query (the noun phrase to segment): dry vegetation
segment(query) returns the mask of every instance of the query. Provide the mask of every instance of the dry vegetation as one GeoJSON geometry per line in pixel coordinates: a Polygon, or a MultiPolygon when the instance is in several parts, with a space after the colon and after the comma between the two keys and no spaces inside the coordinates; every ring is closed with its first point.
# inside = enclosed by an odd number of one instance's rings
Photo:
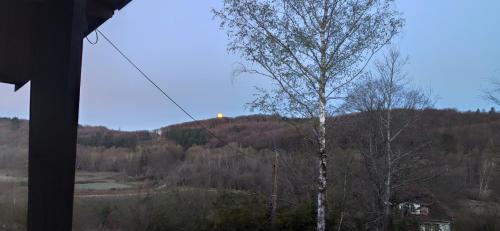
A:
{"type": "MultiPolygon", "coordinates": [[[[150,131],[126,132],[110,130],[103,127],[80,126],[77,165],[78,171],[77,184],[103,185],[108,184],[112,186],[93,189],[76,187],[74,230],[315,230],[314,208],[315,184],[314,157],[310,152],[312,144],[302,137],[310,131],[303,129],[308,120],[286,120],[270,116],[249,116],[204,121],[213,132],[230,144],[221,143],[192,123],[181,124],[163,128],[161,136],[150,131]],[[271,224],[269,203],[273,184],[272,169],[276,148],[279,153],[278,184],[278,216],[271,224]],[[121,189],[113,184],[130,186],[121,189]],[[81,197],[77,195],[95,195],[95,197],[81,197]]],[[[455,230],[498,230],[500,217],[499,202],[500,195],[499,168],[495,166],[499,161],[500,127],[500,114],[492,112],[459,112],[452,110],[425,110],[417,125],[401,136],[401,144],[410,146],[421,141],[431,141],[422,151],[421,161],[428,163],[423,171],[436,172],[434,177],[414,183],[411,187],[424,188],[445,205],[453,216],[455,230]]],[[[359,152],[361,127],[360,113],[333,118],[335,125],[330,128],[330,150],[335,150],[335,166],[331,166],[328,178],[333,194],[329,194],[329,206],[328,223],[331,230],[336,229],[341,214],[343,218],[342,230],[363,230],[372,219],[377,206],[374,190],[359,152]]],[[[25,221],[28,121],[12,119],[0,119],[0,230],[23,230],[25,221]]],[[[396,200],[407,189],[400,189],[392,200],[396,200]]]]}

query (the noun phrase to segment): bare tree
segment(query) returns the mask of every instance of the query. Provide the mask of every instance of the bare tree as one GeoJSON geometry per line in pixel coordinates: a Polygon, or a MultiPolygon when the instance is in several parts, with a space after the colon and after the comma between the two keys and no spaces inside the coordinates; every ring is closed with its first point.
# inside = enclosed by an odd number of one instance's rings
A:
{"type": "Polygon", "coordinates": [[[289,117],[315,118],[313,141],[317,144],[318,167],[319,169],[317,207],[317,230],[322,231],[326,229],[326,166],[327,162],[326,137],[326,120],[331,108],[331,101],[340,97],[348,83],[360,75],[374,54],[391,40],[401,29],[403,21],[398,12],[393,9],[393,0],[225,0],[223,8],[214,12],[215,16],[222,20],[221,27],[226,29],[230,40],[228,50],[239,54],[249,65],[243,65],[239,72],[256,74],[270,78],[276,86],[271,92],[261,89],[255,101],[251,103],[252,108],[289,117]]]}
{"type": "Polygon", "coordinates": [[[484,90],[485,98],[496,105],[500,106],[500,99],[498,95],[500,94],[500,81],[491,81],[491,85],[492,85],[490,89],[484,90]]]}
{"type": "Polygon", "coordinates": [[[496,169],[495,154],[496,149],[493,140],[490,139],[489,144],[487,150],[481,152],[478,162],[478,197],[482,199],[486,196],[489,190],[489,185],[494,173],[496,169]]]}
{"type": "Polygon", "coordinates": [[[417,169],[421,162],[419,155],[420,150],[425,144],[404,145],[399,142],[401,135],[415,125],[418,118],[418,112],[431,106],[431,102],[428,96],[419,90],[410,89],[407,85],[406,74],[404,68],[408,59],[402,56],[398,51],[393,49],[380,61],[376,62],[375,69],[375,76],[368,72],[364,80],[356,85],[346,100],[345,107],[348,111],[361,111],[369,128],[364,130],[366,139],[363,143],[362,152],[369,178],[374,184],[378,193],[377,199],[380,206],[380,214],[376,218],[384,230],[390,230],[392,225],[392,198],[394,189],[427,178],[423,175],[411,174],[413,169],[417,169]]]}
{"type": "Polygon", "coordinates": [[[491,178],[495,168],[495,162],[490,158],[485,158],[481,161],[480,165],[479,174],[479,197],[482,198],[485,196],[489,189],[489,183],[491,180],[491,178]]]}
{"type": "Polygon", "coordinates": [[[353,156],[351,156],[346,165],[346,168],[344,174],[342,188],[342,198],[340,202],[340,209],[338,222],[337,227],[337,231],[341,231],[344,219],[346,207],[347,194],[349,182],[352,177],[353,173],[351,166],[352,166],[353,160],[353,156]]]}
{"type": "MultiPolygon", "coordinates": [[[[492,172],[494,172],[496,165],[493,157],[493,153],[489,153],[487,154],[482,154],[480,159],[479,168],[479,188],[478,195],[480,198],[484,197],[487,192],[489,188],[489,183],[491,179],[492,172]]],[[[500,100],[499,96],[500,92],[500,81],[495,80],[491,82],[492,87],[488,90],[484,91],[486,99],[498,106],[500,106],[500,100]]],[[[494,149],[494,144],[490,139],[490,148],[494,149]]],[[[489,112],[495,112],[494,107],[489,112]]]]}

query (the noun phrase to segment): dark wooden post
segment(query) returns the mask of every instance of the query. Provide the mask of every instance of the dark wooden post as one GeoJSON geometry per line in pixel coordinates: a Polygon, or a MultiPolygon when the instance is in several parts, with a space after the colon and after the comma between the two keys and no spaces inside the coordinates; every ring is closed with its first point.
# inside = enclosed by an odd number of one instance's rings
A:
{"type": "Polygon", "coordinates": [[[53,0],[40,5],[35,16],[39,24],[35,27],[36,47],[35,55],[37,62],[32,72],[37,75],[31,82],[30,123],[29,143],[28,214],[28,230],[61,230],[68,231],[72,229],[73,200],[79,101],[82,49],[83,36],[86,29],[84,0],[53,0]]]}
{"type": "Polygon", "coordinates": [[[93,31],[112,16],[115,10],[120,10],[132,0],[0,0],[0,82],[14,84],[16,90],[31,80],[29,153],[28,204],[28,230],[71,230],[72,224],[74,185],[81,67],[83,37],[93,31]]]}

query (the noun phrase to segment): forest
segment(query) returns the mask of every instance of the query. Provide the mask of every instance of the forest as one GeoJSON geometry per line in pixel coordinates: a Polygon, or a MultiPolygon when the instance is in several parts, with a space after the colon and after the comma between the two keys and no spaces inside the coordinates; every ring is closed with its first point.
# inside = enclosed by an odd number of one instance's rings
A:
{"type": "MultiPolygon", "coordinates": [[[[316,171],[310,167],[315,165],[315,154],[310,152],[315,144],[308,139],[311,120],[265,115],[254,115],[233,118],[213,119],[202,121],[216,137],[209,134],[196,123],[186,123],[169,126],[153,131],[124,132],[103,127],[79,126],[77,160],[77,182],[75,194],[74,230],[315,230],[316,171]],[[79,187],[111,182],[127,187],[112,186],[108,188],[79,187]]],[[[493,107],[490,111],[461,112],[452,109],[396,110],[392,113],[395,118],[416,114],[415,123],[407,127],[392,144],[395,150],[411,150],[411,155],[400,157],[389,201],[392,205],[391,224],[394,230],[417,230],[418,217],[404,216],[396,205],[413,200],[425,200],[431,209],[430,214],[437,219],[450,221],[453,230],[498,230],[500,226],[500,182],[496,180],[500,173],[498,152],[500,137],[496,131],[500,128],[500,116],[493,107]]],[[[367,139],[368,132],[373,124],[368,113],[348,113],[328,118],[328,148],[331,162],[328,166],[327,230],[371,230],[384,214],[384,185],[377,176],[377,172],[388,168],[383,154],[367,151],[386,144],[377,138],[367,139]]],[[[8,230],[21,230],[25,228],[28,121],[15,118],[1,118],[0,123],[0,226],[8,230]]]]}

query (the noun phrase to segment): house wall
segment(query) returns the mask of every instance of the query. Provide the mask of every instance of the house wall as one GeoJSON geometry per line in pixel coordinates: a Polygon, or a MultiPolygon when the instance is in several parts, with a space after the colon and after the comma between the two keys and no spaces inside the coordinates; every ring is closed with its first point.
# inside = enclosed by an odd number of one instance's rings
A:
{"type": "Polygon", "coordinates": [[[451,228],[449,223],[443,222],[426,222],[421,224],[420,225],[420,231],[451,231],[451,228]],[[437,230],[429,229],[429,224],[433,225],[437,225],[439,228],[439,230],[437,230]]]}

